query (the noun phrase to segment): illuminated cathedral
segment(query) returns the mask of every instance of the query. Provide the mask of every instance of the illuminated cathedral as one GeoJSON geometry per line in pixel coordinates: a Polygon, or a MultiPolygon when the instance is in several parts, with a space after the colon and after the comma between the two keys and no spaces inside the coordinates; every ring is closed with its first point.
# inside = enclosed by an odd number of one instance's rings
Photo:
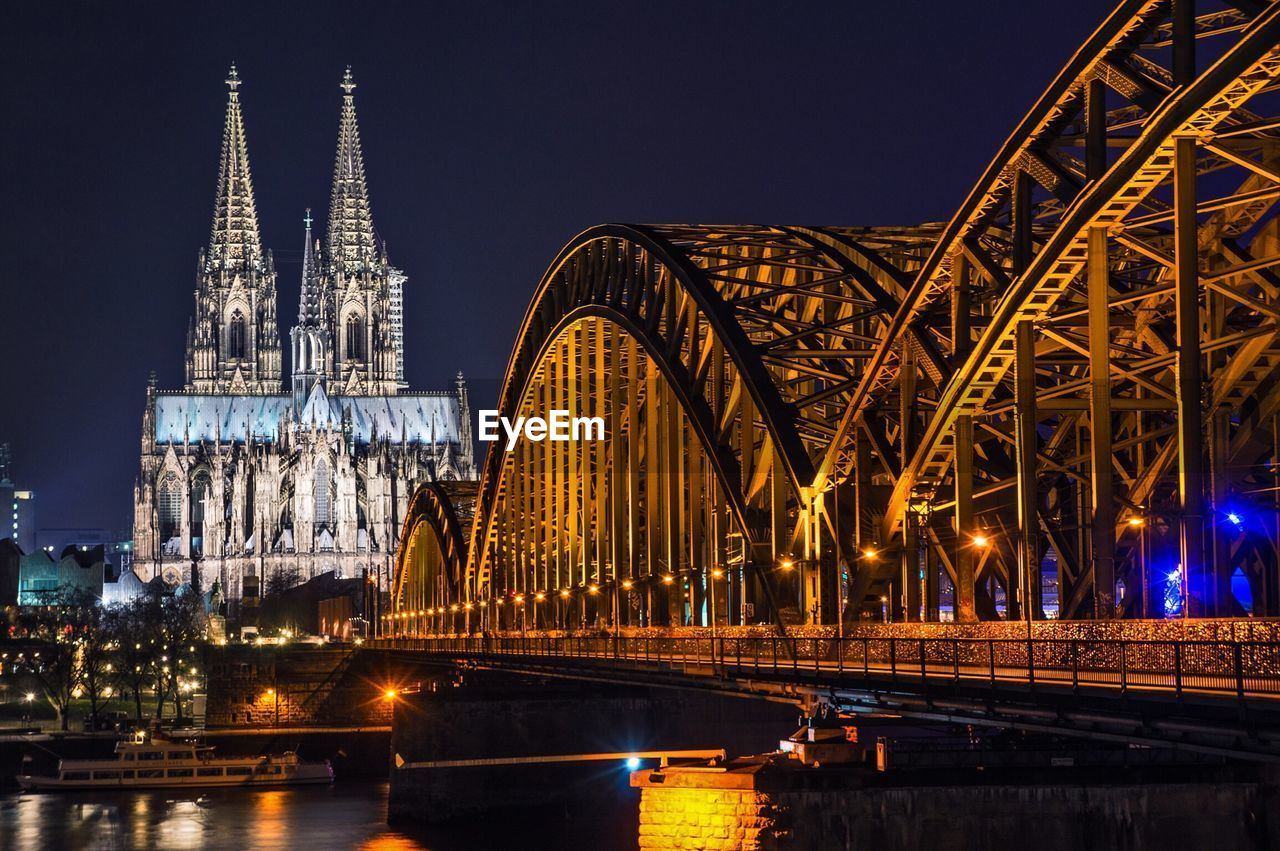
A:
{"type": "Polygon", "coordinates": [[[289,336],[291,383],[282,384],[282,350],[277,321],[276,274],[271,253],[262,249],[240,101],[241,81],[233,67],[227,82],[229,90],[210,246],[199,254],[194,313],[187,335],[185,387],[176,391],[159,390],[153,377],[147,388],[134,514],[135,572],[145,580],[161,575],[169,584],[197,580],[207,589],[216,580],[230,601],[258,596],[273,576],[287,585],[331,571],[340,577],[368,576],[386,588],[401,525],[414,487],[427,480],[475,479],[469,401],[461,373],[447,391],[411,391],[403,376],[403,309],[405,274],[391,265],[373,224],[349,68],[344,77],[336,159],[327,228],[322,240],[313,236],[310,210],[306,214],[299,317],[289,336]]]}

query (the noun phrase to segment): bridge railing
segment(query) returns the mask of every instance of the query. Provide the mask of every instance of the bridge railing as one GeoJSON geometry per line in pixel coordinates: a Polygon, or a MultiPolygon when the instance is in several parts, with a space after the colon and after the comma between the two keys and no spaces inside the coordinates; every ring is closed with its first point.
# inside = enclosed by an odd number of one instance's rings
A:
{"type": "Polygon", "coordinates": [[[595,661],[677,669],[688,675],[780,677],[796,681],[832,682],[854,677],[894,680],[904,678],[938,682],[1045,685],[1250,698],[1280,698],[1280,645],[1266,642],[867,637],[821,638],[774,636],[690,637],[617,635],[537,635],[505,634],[382,639],[382,647],[418,651],[460,658],[506,657],[595,661]]]}

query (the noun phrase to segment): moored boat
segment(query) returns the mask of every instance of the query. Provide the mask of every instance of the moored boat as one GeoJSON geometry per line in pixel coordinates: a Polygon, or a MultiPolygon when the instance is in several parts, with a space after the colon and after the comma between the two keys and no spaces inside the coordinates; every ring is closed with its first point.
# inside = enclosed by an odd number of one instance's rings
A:
{"type": "Polygon", "coordinates": [[[107,759],[61,759],[56,774],[44,775],[20,774],[16,779],[24,790],[34,791],[212,787],[265,786],[330,783],[334,776],[329,762],[304,762],[293,752],[244,757],[215,757],[213,747],[168,739],[158,734],[140,731],[116,744],[114,757],[107,759]]]}

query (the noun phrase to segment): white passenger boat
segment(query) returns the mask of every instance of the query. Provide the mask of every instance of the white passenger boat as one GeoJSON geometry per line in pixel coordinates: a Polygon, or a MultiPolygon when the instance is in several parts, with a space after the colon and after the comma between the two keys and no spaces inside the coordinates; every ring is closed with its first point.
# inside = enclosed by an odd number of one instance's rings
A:
{"type": "Polygon", "coordinates": [[[332,768],[328,761],[316,763],[301,761],[295,752],[251,757],[215,757],[213,747],[175,741],[143,731],[117,744],[114,758],[98,760],[60,759],[57,775],[19,775],[16,780],[28,791],[137,789],[147,788],[268,786],[306,784],[329,784],[333,778],[332,768]]]}

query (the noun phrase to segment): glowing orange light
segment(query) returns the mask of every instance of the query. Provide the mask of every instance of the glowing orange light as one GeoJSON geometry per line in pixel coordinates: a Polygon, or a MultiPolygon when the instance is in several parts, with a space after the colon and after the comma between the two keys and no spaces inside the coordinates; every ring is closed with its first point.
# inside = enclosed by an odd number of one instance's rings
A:
{"type": "Polygon", "coordinates": [[[570,597],[570,591],[567,589],[562,589],[559,595],[563,598],[567,598],[570,597]]]}
{"type": "Polygon", "coordinates": [[[878,551],[870,548],[863,551],[863,555],[866,559],[873,560],[878,557],[878,551]]]}
{"type": "Polygon", "coordinates": [[[718,579],[722,578],[724,574],[723,570],[717,568],[712,570],[712,576],[714,579],[718,579]]]}
{"type": "Polygon", "coordinates": [[[1145,522],[1143,518],[1137,516],[1128,518],[1128,525],[1132,527],[1139,527],[1144,526],[1145,522]]]}
{"type": "Polygon", "coordinates": [[[788,556],[786,556],[781,559],[780,564],[781,569],[786,570],[790,570],[794,568],[794,562],[792,558],[788,556]]]}
{"type": "Polygon", "coordinates": [[[667,574],[662,577],[662,582],[669,585],[674,582],[674,576],[670,574],[667,574]]]}
{"type": "Polygon", "coordinates": [[[631,579],[626,579],[621,582],[621,587],[628,590],[633,587],[633,583],[631,579]]]}
{"type": "Polygon", "coordinates": [[[387,689],[383,695],[384,699],[390,701],[394,700],[397,696],[397,691],[394,689],[387,689]]]}
{"type": "Polygon", "coordinates": [[[599,590],[599,585],[593,584],[589,586],[588,592],[592,594],[597,594],[599,590]]]}
{"type": "Polygon", "coordinates": [[[535,596],[535,601],[543,601],[545,598],[545,594],[542,592],[537,592],[535,596]]]}

